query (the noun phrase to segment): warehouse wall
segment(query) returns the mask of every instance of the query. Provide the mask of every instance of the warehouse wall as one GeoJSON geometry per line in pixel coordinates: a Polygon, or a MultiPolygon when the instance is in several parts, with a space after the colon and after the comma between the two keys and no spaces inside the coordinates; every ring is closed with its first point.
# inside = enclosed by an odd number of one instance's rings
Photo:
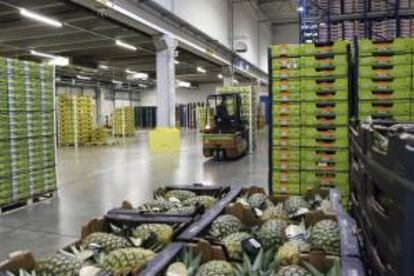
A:
{"type": "Polygon", "coordinates": [[[274,44],[293,43],[291,44],[299,43],[299,28],[297,23],[293,24],[274,25],[272,30],[273,36],[273,42],[274,44]]]}
{"type": "Polygon", "coordinates": [[[240,55],[252,63],[266,71],[267,71],[267,63],[262,62],[267,54],[265,45],[270,45],[272,39],[271,28],[267,25],[258,23],[256,13],[249,3],[244,2],[234,3],[234,14],[232,23],[230,17],[230,8],[227,0],[154,0],[159,4],[193,25],[221,43],[231,48],[232,44],[230,40],[231,35],[230,31],[233,24],[234,37],[239,38],[246,43],[248,47],[248,51],[240,55]]]}

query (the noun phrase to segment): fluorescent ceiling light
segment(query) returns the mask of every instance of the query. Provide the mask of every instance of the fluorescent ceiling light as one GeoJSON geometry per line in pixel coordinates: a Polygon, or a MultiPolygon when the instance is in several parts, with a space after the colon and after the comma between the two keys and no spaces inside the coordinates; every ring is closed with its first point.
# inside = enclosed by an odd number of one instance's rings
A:
{"type": "Polygon", "coordinates": [[[144,84],[139,84],[139,87],[143,88],[147,88],[148,86],[144,84]]]}
{"type": "Polygon", "coordinates": [[[37,50],[31,50],[30,53],[31,55],[43,57],[52,59],[59,58],[59,56],[57,56],[50,54],[45,53],[36,51],[37,50]]]}
{"type": "Polygon", "coordinates": [[[189,82],[183,81],[179,81],[178,79],[177,83],[178,87],[190,88],[191,87],[191,83],[189,82]]]}
{"type": "Polygon", "coordinates": [[[219,79],[223,79],[223,75],[222,74],[218,74],[217,76],[219,79]]]}
{"type": "Polygon", "coordinates": [[[234,79],[233,82],[235,84],[239,84],[239,81],[236,79],[234,79]]]}
{"type": "Polygon", "coordinates": [[[305,40],[306,43],[312,43],[314,41],[310,40],[305,40]]]}
{"type": "Polygon", "coordinates": [[[303,12],[304,8],[301,6],[300,5],[297,9],[298,12],[303,12]]]}
{"type": "Polygon", "coordinates": [[[63,25],[62,23],[58,21],[47,17],[30,11],[23,8],[20,9],[20,14],[26,17],[42,22],[55,27],[62,27],[63,25]]]}
{"type": "Polygon", "coordinates": [[[123,42],[119,40],[114,41],[116,42],[116,45],[130,50],[136,51],[137,49],[136,47],[130,44],[123,42]]]}
{"type": "Polygon", "coordinates": [[[176,60],[173,62],[177,65],[181,63],[180,62],[176,60]]]}
{"type": "Polygon", "coordinates": [[[122,85],[123,82],[121,81],[116,80],[112,80],[112,82],[113,84],[117,84],[122,85]]]}
{"type": "Polygon", "coordinates": [[[77,78],[81,80],[91,80],[91,77],[79,75],[77,75],[77,78]]]}
{"type": "Polygon", "coordinates": [[[50,59],[48,62],[49,65],[59,66],[63,67],[64,66],[68,66],[69,64],[69,58],[61,57],[56,57],[58,58],[50,59]]]}
{"type": "Polygon", "coordinates": [[[150,76],[146,73],[143,73],[134,71],[127,69],[124,71],[128,74],[130,74],[133,79],[147,80],[149,77],[150,76]]]}
{"type": "Polygon", "coordinates": [[[199,66],[197,68],[197,72],[204,73],[208,72],[203,68],[199,66]]]}
{"type": "Polygon", "coordinates": [[[108,66],[104,65],[99,65],[99,68],[106,70],[110,69],[109,68],[108,66]]]}

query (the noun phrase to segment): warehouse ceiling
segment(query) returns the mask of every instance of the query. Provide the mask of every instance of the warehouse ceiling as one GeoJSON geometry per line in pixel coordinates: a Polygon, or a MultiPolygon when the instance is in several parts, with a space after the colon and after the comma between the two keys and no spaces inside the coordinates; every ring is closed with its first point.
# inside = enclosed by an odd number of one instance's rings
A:
{"type": "Polygon", "coordinates": [[[297,11],[298,5],[298,0],[256,0],[257,4],[259,7],[265,18],[262,20],[276,25],[294,23],[298,22],[298,15],[297,11]]]}
{"type": "MultiPolygon", "coordinates": [[[[0,56],[12,57],[38,61],[42,59],[32,55],[29,51],[34,50],[40,52],[70,58],[70,66],[57,67],[57,75],[62,79],[75,78],[79,75],[96,80],[111,82],[115,80],[124,82],[129,75],[124,70],[146,73],[151,77],[147,84],[154,84],[155,74],[155,49],[152,37],[110,20],[102,14],[97,14],[64,0],[9,0],[0,2],[0,56]],[[56,20],[63,24],[61,28],[51,26],[21,15],[19,8],[24,8],[28,10],[56,20]],[[138,48],[136,51],[116,46],[116,39],[138,48]]],[[[182,49],[177,49],[177,62],[176,69],[177,79],[184,81],[190,81],[196,84],[216,82],[220,81],[217,76],[223,70],[219,66],[182,49]],[[200,74],[196,69],[199,65],[208,71],[200,74]]],[[[243,76],[238,76],[239,80],[243,80],[243,76]]]]}

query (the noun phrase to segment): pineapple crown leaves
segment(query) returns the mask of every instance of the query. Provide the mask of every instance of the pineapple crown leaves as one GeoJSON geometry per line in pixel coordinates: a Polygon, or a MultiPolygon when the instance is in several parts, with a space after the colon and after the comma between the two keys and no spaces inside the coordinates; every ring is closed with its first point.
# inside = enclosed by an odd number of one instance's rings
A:
{"type": "Polygon", "coordinates": [[[327,273],[323,273],[319,271],[319,270],[309,263],[305,261],[302,262],[303,266],[313,275],[311,276],[341,276],[342,274],[342,272],[340,264],[338,260],[335,260],[331,268],[327,273]]]}
{"type": "Polygon", "coordinates": [[[198,268],[199,267],[201,263],[202,255],[201,253],[196,256],[194,254],[192,248],[190,248],[188,249],[183,251],[183,257],[182,255],[183,262],[187,268],[187,276],[195,276],[198,268]]]}
{"type": "Polygon", "coordinates": [[[236,276],[270,276],[274,274],[274,272],[278,266],[278,261],[273,259],[274,249],[265,251],[261,249],[255,258],[253,262],[245,252],[243,255],[243,261],[242,265],[235,263],[236,276]]]}

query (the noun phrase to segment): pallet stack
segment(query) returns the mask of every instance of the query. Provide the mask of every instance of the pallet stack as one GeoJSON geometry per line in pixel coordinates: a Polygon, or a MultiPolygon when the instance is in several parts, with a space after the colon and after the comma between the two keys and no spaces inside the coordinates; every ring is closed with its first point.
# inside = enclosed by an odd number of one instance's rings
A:
{"type": "Polygon", "coordinates": [[[272,47],[272,124],[270,140],[271,149],[270,168],[271,190],[275,193],[304,194],[309,187],[320,186],[337,187],[342,193],[345,202],[348,195],[348,139],[347,135],[348,113],[348,70],[347,41],[338,41],[330,44],[277,45],[272,47]]]}
{"type": "Polygon", "coordinates": [[[391,119],[399,121],[406,121],[412,119],[412,105],[411,107],[413,77],[412,40],[408,39],[399,38],[389,42],[374,42],[370,40],[360,40],[358,43],[358,91],[358,110],[359,118],[363,120],[370,116],[374,119],[386,120],[391,119]]]}
{"type": "Polygon", "coordinates": [[[72,146],[83,145],[90,142],[91,135],[93,127],[93,109],[92,98],[87,96],[60,96],[58,102],[59,136],[59,145],[64,146],[72,146]]]}
{"type": "Polygon", "coordinates": [[[134,136],[135,134],[135,126],[134,111],[133,107],[119,107],[114,110],[114,118],[113,133],[115,136],[119,136],[123,137],[128,136],[134,136]]]}
{"type": "Polygon", "coordinates": [[[226,86],[217,88],[216,93],[239,93],[241,97],[242,105],[242,120],[249,129],[249,151],[251,152],[255,150],[257,142],[256,139],[257,131],[257,127],[256,123],[257,121],[258,97],[258,93],[255,87],[251,86],[226,86]]]}
{"type": "Polygon", "coordinates": [[[54,124],[55,120],[54,99],[54,68],[36,63],[0,58],[0,209],[6,208],[11,205],[24,202],[52,192],[56,190],[55,149],[55,133],[54,124]]]}

